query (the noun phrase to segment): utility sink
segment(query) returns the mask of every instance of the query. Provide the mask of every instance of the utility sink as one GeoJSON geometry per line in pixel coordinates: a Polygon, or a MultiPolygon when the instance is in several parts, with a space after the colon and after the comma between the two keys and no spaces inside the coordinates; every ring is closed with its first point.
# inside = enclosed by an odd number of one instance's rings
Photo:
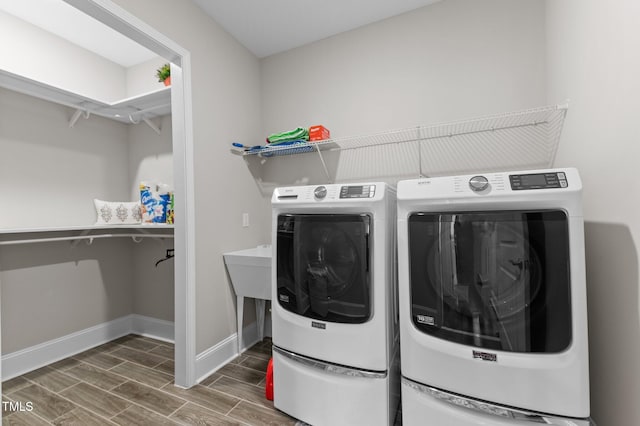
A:
{"type": "Polygon", "coordinates": [[[248,297],[271,300],[271,265],[272,249],[270,245],[264,245],[253,248],[223,254],[225,263],[229,272],[234,290],[238,296],[248,297]]]}
{"type": "Polygon", "coordinates": [[[225,253],[223,257],[237,298],[238,353],[242,353],[242,348],[247,346],[242,339],[242,330],[244,298],[249,297],[255,299],[258,334],[259,341],[263,340],[264,330],[265,300],[271,300],[271,267],[272,249],[270,245],[264,245],[253,248],[225,253]]]}

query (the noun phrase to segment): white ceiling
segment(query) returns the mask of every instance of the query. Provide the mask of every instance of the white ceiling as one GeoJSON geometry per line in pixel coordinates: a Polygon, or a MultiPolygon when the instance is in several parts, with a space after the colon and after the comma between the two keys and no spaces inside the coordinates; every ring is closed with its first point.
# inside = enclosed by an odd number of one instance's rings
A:
{"type": "MultiPolygon", "coordinates": [[[[442,0],[194,0],[201,8],[254,54],[261,58],[297,47],[428,5],[442,0]]],[[[0,0],[0,10],[44,29],[125,67],[129,67],[151,59],[157,55],[83,13],[61,0],[0,0]]]]}
{"type": "Polygon", "coordinates": [[[83,13],[61,0],[0,0],[0,10],[30,23],[97,54],[125,67],[129,67],[157,57],[157,55],[114,30],[83,13]]]}
{"type": "Polygon", "coordinates": [[[441,0],[194,0],[202,9],[237,39],[241,43],[260,58],[284,51],[322,39],[434,3],[441,0]]]}

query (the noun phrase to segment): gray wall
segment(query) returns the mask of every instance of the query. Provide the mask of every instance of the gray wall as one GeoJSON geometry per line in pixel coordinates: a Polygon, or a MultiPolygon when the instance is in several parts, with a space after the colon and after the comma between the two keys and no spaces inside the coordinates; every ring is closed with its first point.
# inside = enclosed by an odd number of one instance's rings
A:
{"type": "MultiPolygon", "coordinates": [[[[3,195],[3,207],[0,211],[0,223],[3,228],[44,227],[94,224],[96,216],[92,198],[123,201],[129,198],[128,166],[126,162],[128,147],[126,126],[97,116],[77,123],[75,128],[68,128],[68,120],[73,110],[6,90],[0,89],[0,167],[0,190],[3,195]]],[[[4,246],[0,248],[0,282],[2,286],[2,351],[6,354],[132,313],[131,281],[131,246],[121,241],[100,240],[89,246],[83,243],[72,248],[69,242],[50,243],[21,246],[4,246]]]]}
{"type": "Polygon", "coordinates": [[[592,414],[598,425],[623,426],[640,424],[640,367],[640,331],[638,253],[640,226],[637,213],[640,206],[636,182],[640,153],[638,115],[640,96],[640,56],[637,51],[640,44],[640,3],[634,0],[590,1],[571,0],[547,0],[548,93],[551,99],[569,98],[570,104],[557,160],[558,166],[575,166],[580,170],[584,185],[584,207],[587,269],[592,414]]]}
{"type": "Polygon", "coordinates": [[[145,239],[131,248],[131,285],[132,313],[171,322],[174,322],[174,265],[173,260],[162,261],[158,266],[154,266],[157,261],[165,257],[166,250],[174,247],[171,239],[163,240],[145,239]]]}
{"type": "MultiPolygon", "coordinates": [[[[253,246],[270,241],[269,186],[253,180],[251,173],[262,167],[254,164],[249,169],[241,158],[230,155],[228,149],[232,140],[250,144],[260,143],[267,133],[299,126],[324,123],[337,136],[359,134],[418,124],[424,124],[539,106],[545,104],[544,4],[540,1],[519,1],[495,0],[479,2],[451,0],[259,61],[188,0],[135,1],[116,0],[117,3],[191,52],[193,70],[196,202],[197,353],[207,349],[235,332],[234,296],[222,262],[224,252],[253,246]],[[250,213],[250,228],[241,228],[242,212],[250,213]]],[[[270,179],[282,183],[304,183],[324,179],[316,163],[296,158],[290,162],[269,159],[270,179]]]]}
{"type": "MultiPolygon", "coordinates": [[[[94,116],[78,121],[73,129],[67,123],[74,110],[0,88],[0,182],[0,191],[3,195],[3,207],[0,211],[0,227],[5,228],[32,228],[92,225],[97,218],[92,199],[97,198],[109,201],[128,201],[140,198],[135,188],[140,178],[156,176],[171,184],[171,117],[155,119],[162,129],[160,136],[144,124],[128,125],[94,116]]],[[[154,264],[174,244],[170,239],[165,242],[145,240],[138,244],[126,239],[109,240],[99,239],[89,246],[82,242],[74,246],[67,242],[0,247],[0,282],[2,286],[2,352],[6,354],[94,326],[133,313],[173,322],[173,262],[169,261],[154,269],[154,264]]]]}
{"type": "MultiPolygon", "coordinates": [[[[166,250],[173,247],[173,239],[165,240],[144,240],[138,244],[134,244],[132,254],[133,258],[132,267],[132,287],[133,313],[172,322],[174,321],[174,267],[173,260],[163,262],[157,267],[153,266],[157,261],[165,256],[166,250]]],[[[158,118],[152,120],[161,130],[161,135],[156,134],[150,127],[143,123],[127,126],[127,147],[128,173],[130,193],[129,198],[133,200],[139,199],[139,182],[152,180],[170,185],[173,183],[172,128],[170,115],[158,118]]]]}
{"type": "Polygon", "coordinates": [[[157,57],[157,58],[126,68],[126,97],[133,97],[160,89],[164,87],[164,83],[158,82],[156,75],[156,70],[168,61],[161,57],[157,57]]]}
{"type": "Polygon", "coordinates": [[[117,0],[116,3],[164,34],[190,52],[192,68],[195,165],[196,221],[196,352],[201,353],[236,332],[235,317],[235,296],[228,280],[222,257],[224,252],[246,248],[267,242],[270,216],[266,216],[267,202],[262,198],[254,181],[242,160],[229,153],[230,143],[237,140],[249,143],[262,139],[260,128],[260,83],[258,59],[242,46],[189,0],[143,0],[135,1],[117,0]],[[249,213],[251,225],[246,229],[242,226],[242,212],[249,213]]]}
{"type": "MultiPolygon", "coordinates": [[[[156,119],[163,131],[160,136],[144,124],[127,125],[95,116],[79,120],[73,129],[68,127],[68,121],[74,110],[0,88],[0,175],[0,190],[3,195],[3,207],[0,211],[0,228],[31,228],[63,226],[92,225],[96,219],[93,198],[111,201],[126,201],[138,199],[137,183],[141,177],[156,176],[171,184],[171,117],[156,119]]],[[[67,242],[0,247],[0,278],[2,297],[2,348],[4,355],[133,313],[173,321],[173,262],[169,261],[154,269],[154,264],[173,245],[171,239],[164,243],[146,240],[137,245],[126,239],[109,240],[99,239],[89,246],[82,242],[74,246],[67,242]]]]}
{"type": "Polygon", "coordinates": [[[86,246],[83,241],[73,249],[68,241],[0,247],[0,277],[2,297],[1,315],[2,327],[2,352],[8,354],[23,349],[131,314],[133,305],[132,292],[132,243],[121,239],[109,240],[95,240],[91,246],[86,246]]]}
{"type": "MultiPolygon", "coordinates": [[[[121,2],[124,6],[189,50],[192,55],[194,95],[194,125],[196,160],[197,276],[197,351],[202,352],[235,332],[235,300],[222,260],[222,253],[268,242],[269,217],[263,216],[267,205],[241,159],[229,155],[230,142],[234,140],[252,141],[260,136],[259,61],[189,1],[121,2]],[[241,228],[241,216],[245,212],[250,214],[251,227],[241,228]]],[[[96,220],[91,198],[110,200],[136,199],[136,182],[150,177],[171,180],[171,126],[168,118],[154,120],[163,128],[160,137],[144,125],[127,126],[97,117],[79,121],[72,130],[67,126],[72,110],[3,90],[0,94],[0,147],[5,154],[0,159],[0,186],[7,204],[17,206],[0,211],[0,226],[10,228],[22,227],[91,224],[96,220]]],[[[14,267],[12,254],[24,249],[4,248],[0,251],[0,280],[9,293],[2,298],[4,326],[3,352],[7,353],[113,319],[124,314],[135,313],[173,321],[173,264],[169,261],[149,270],[148,265],[158,259],[169,245],[146,241],[134,247],[130,242],[118,241],[122,248],[111,258],[107,249],[84,253],[52,254],[40,246],[29,261],[29,276],[34,285],[45,285],[51,268],[46,258],[59,258],[60,268],[68,272],[69,285],[60,287],[58,297],[65,300],[66,304],[49,306],[47,300],[34,298],[35,290],[21,289],[19,284],[28,273],[23,267],[14,267]],[[30,301],[29,312],[48,312],[58,306],[65,307],[64,312],[51,318],[51,323],[60,322],[60,326],[37,327],[37,321],[5,307],[16,301],[30,301]],[[74,256],[118,270],[118,280],[105,280],[100,266],[86,270],[75,263],[74,256]],[[74,291],[85,281],[91,281],[91,291],[74,291]],[[118,283],[119,299],[110,297],[113,281],[118,283]],[[83,309],[96,304],[103,309],[83,309]],[[79,306],[77,314],[68,306],[79,306]],[[121,255],[130,260],[124,266],[121,255]],[[30,331],[25,338],[21,330],[30,331]]],[[[149,62],[129,71],[129,80],[134,83],[155,63],[149,62]]],[[[247,306],[247,321],[253,320],[251,307],[247,306]]],[[[50,252],[69,245],[51,245],[50,252]]]]}
{"type": "MultiPolygon", "coordinates": [[[[204,351],[235,332],[233,294],[222,263],[222,253],[270,241],[270,215],[267,193],[261,193],[244,161],[227,153],[231,140],[252,144],[261,141],[265,134],[301,125],[324,124],[338,137],[420,124],[427,124],[556,103],[569,97],[571,101],[556,164],[579,167],[584,181],[591,358],[592,410],[598,424],[620,426],[639,423],[640,409],[634,402],[640,397],[640,376],[636,361],[640,358],[637,243],[640,231],[635,213],[640,207],[634,193],[627,190],[635,176],[639,146],[635,127],[640,69],[638,55],[640,6],[633,0],[604,2],[521,0],[450,0],[259,61],[189,1],[117,0],[119,4],[191,51],[193,64],[197,242],[197,352],[204,351]],[[241,213],[250,212],[251,227],[241,228],[241,213]]],[[[5,282],[17,273],[31,273],[31,264],[3,248],[0,252],[3,324],[15,326],[15,336],[3,331],[3,352],[44,341],[35,329],[37,315],[21,317],[4,304],[17,286],[5,290],[5,282]],[[5,322],[5,314],[18,316],[5,322]],[[31,328],[34,337],[24,337],[31,328]]],[[[172,303],[154,300],[141,288],[134,299],[121,298],[114,311],[103,309],[80,325],[94,324],[129,311],[171,320],[172,303]]],[[[294,161],[278,161],[269,175],[275,182],[323,180],[322,172],[307,166],[301,156],[294,161]]],[[[12,120],[27,120],[25,112],[41,108],[18,98],[10,110],[2,103],[8,94],[0,93],[0,139],[11,131],[12,120]]],[[[92,251],[76,267],[69,263],[73,255],[48,268],[78,268],[95,271],[121,267],[121,259],[113,259],[102,268],[91,262],[92,251]]],[[[96,271],[94,291],[124,295],[122,288],[104,284],[108,281],[127,281],[121,277],[100,277],[96,271]]],[[[62,131],[69,111],[54,109],[44,114],[62,131]]],[[[52,335],[62,335],[72,329],[63,321],[59,330],[46,331],[52,335]]],[[[22,126],[19,131],[28,135],[39,130],[22,126]]],[[[0,185],[15,179],[11,174],[2,176],[0,185]]],[[[103,126],[97,117],[86,125],[103,126]]],[[[30,141],[21,148],[24,152],[34,146],[30,141]]],[[[77,304],[93,294],[74,299],[77,304]]],[[[70,133],[83,134],[83,126],[70,133]]],[[[29,291],[12,297],[29,297],[29,291]]]]}
{"type": "Polygon", "coordinates": [[[69,128],[68,123],[73,110],[0,88],[0,189],[7,206],[0,210],[0,227],[5,228],[81,225],[93,224],[96,218],[93,198],[117,201],[129,201],[128,165],[126,161],[128,149],[126,125],[93,116],[87,120],[81,119],[74,128],[69,128]]]}
{"type": "Polygon", "coordinates": [[[542,1],[470,0],[448,0],[295,49],[265,58],[261,61],[263,130],[266,134],[298,126],[323,124],[330,129],[333,137],[356,135],[474,117],[480,114],[488,114],[541,106],[545,101],[545,58],[544,5],[542,1]]]}
{"type": "MultiPolygon", "coordinates": [[[[261,60],[263,133],[268,134],[286,129],[322,124],[330,129],[332,137],[356,136],[421,125],[427,125],[546,105],[544,1],[486,0],[482,1],[448,0],[261,60]]],[[[406,157],[394,171],[385,168],[397,158],[392,148],[374,150],[343,151],[338,160],[331,159],[332,178],[338,181],[365,179],[382,175],[405,174],[411,159],[406,157]]],[[[266,188],[284,184],[316,183],[325,178],[313,154],[291,158],[269,159],[265,165],[252,167],[266,188]]],[[[417,177],[417,171],[413,175],[401,177],[417,177]]]]}

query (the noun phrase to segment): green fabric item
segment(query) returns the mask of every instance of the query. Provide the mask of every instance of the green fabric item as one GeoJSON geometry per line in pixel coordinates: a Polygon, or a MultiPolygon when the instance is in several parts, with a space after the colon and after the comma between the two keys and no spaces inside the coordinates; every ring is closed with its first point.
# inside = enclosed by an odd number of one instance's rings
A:
{"type": "Polygon", "coordinates": [[[281,142],[299,139],[308,140],[309,136],[308,129],[300,127],[296,128],[296,129],[279,133],[271,134],[267,139],[268,142],[273,144],[281,142]]]}

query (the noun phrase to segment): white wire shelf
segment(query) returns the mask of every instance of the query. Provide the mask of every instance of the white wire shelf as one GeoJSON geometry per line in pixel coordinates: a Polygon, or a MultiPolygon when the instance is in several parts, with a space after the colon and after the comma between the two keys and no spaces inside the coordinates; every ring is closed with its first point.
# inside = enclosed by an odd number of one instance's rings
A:
{"type": "Polygon", "coordinates": [[[76,110],[69,122],[69,127],[73,127],[79,118],[83,116],[87,119],[92,114],[128,124],[130,123],[137,124],[142,121],[151,127],[156,133],[160,133],[160,129],[149,120],[171,113],[171,88],[167,87],[116,102],[107,102],[94,99],[75,93],[4,70],[0,70],[0,87],[72,108],[76,110]]]}
{"type": "Polygon", "coordinates": [[[131,225],[99,225],[31,228],[10,228],[0,229],[0,246],[50,242],[71,241],[73,246],[83,239],[90,245],[95,239],[110,238],[130,238],[135,242],[140,242],[143,238],[162,239],[174,239],[174,225],[158,224],[141,225],[133,224],[131,225]]]}
{"type": "Polygon", "coordinates": [[[568,105],[567,103],[452,122],[401,129],[366,135],[337,138],[296,146],[271,147],[262,150],[244,151],[243,156],[270,157],[299,154],[307,152],[317,152],[328,179],[331,180],[322,153],[326,151],[340,151],[340,163],[335,174],[342,180],[372,177],[404,176],[408,175],[433,176],[483,171],[498,171],[531,169],[551,167],[554,161],[568,105]],[[365,168],[374,171],[368,173],[365,168]]]}
{"type": "MultiPolygon", "coordinates": [[[[327,140],[310,142],[292,145],[280,145],[263,147],[262,149],[257,149],[247,150],[240,154],[243,156],[253,156],[255,155],[266,158],[287,155],[293,155],[311,152],[323,151],[340,149],[340,146],[336,143],[339,139],[329,139],[327,140]]],[[[235,148],[231,150],[236,153],[239,151],[235,148]]]]}

